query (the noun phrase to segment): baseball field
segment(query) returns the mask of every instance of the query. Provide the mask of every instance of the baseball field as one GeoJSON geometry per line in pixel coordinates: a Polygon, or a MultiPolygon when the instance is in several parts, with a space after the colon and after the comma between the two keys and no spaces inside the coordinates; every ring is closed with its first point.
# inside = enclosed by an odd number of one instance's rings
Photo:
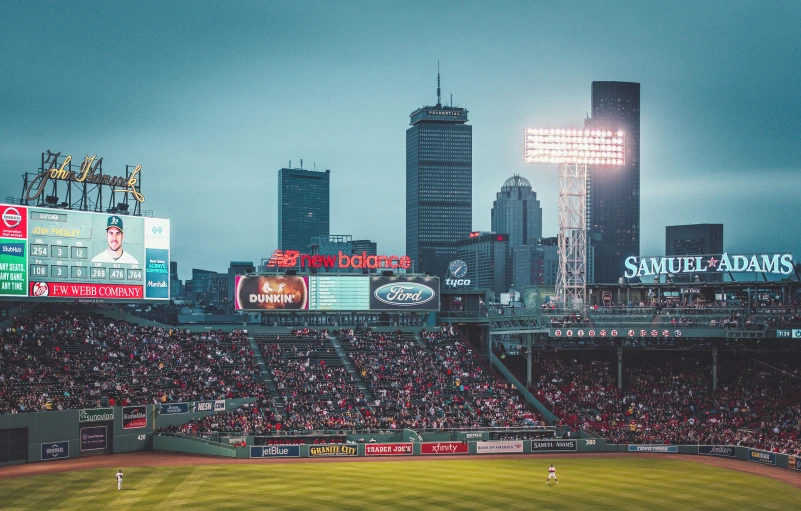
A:
{"type": "Polygon", "coordinates": [[[527,457],[403,460],[336,461],[296,463],[207,464],[109,467],[0,479],[0,509],[78,509],[83,510],[132,509],[294,509],[298,510],[349,509],[457,509],[461,510],[596,509],[743,509],[796,509],[801,501],[801,482],[794,484],[798,474],[781,471],[787,483],[760,475],[680,459],[649,456],[583,457],[527,457]],[[559,484],[546,485],[549,463],[556,465],[559,484]],[[118,467],[124,471],[123,489],[118,492],[115,476],[118,467]]]}

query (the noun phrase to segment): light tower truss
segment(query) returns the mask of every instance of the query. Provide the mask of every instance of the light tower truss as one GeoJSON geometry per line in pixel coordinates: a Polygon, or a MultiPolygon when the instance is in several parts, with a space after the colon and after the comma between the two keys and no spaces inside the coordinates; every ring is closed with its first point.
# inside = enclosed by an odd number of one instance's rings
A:
{"type": "Polygon", "coordinates": [[[557,302],[562,308],[581,309],[587,304],[587,244],[588,240],[587,225],[587,164],[600,167],[620,166],[625,164],[625,137],[622,131],[562,129],[525,129],[523,140],[523,160],[529,163],[559,163],[558,234],[558,253],[559,261],[555,293],[557,302]]]}

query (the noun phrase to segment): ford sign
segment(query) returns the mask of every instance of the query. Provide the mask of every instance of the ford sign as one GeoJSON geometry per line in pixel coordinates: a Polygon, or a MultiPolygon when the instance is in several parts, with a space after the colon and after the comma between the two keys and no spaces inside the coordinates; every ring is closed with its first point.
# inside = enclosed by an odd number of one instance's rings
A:
{"type": "Polygon", "coordinates": [[[425,285],[407,282],[398,282],[383,285],[377,288],[374,292],[375,298],[381,302],[390,305],[396,306],[413,307],[422,305],[432,300],[436,295],[435,291],[431,288],[425,285]]]}

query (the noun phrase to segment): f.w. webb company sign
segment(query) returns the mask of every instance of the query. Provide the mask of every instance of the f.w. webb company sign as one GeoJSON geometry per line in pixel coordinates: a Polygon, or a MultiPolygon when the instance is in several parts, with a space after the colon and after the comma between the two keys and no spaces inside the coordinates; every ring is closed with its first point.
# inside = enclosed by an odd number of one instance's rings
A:
{"type": "Polygon", "coordinates": [[[626,270],[624,276],[629,278],[654,275],[692,273],[731,272],[738,273],[773,273],[785,275],[791,274],[794,268],[792,254],[786,253],[736,255],[724,254],[718,255],[657,257],[643,257],[631,256],[626,258],[625,262],[626,270]]]}

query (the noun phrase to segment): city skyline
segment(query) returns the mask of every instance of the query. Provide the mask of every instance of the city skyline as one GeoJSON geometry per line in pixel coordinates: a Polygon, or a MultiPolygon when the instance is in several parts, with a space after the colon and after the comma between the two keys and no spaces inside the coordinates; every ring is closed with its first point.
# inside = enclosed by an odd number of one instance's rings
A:
{"type": "Polygon", "coordinates": [[[442,104],[468,107],[473,131],[472,231],[489,231],[492,200],[505,179],[517,172],[531,182],[543,209],[543,236],[556,236],[557,167],[530,168],[521,162],[519,133],[528,126],[580,127],[590,108],[590,83],[606,79],[642,83],[641,255],[663,254],[665,226],[694,223],[724,223],[727,251],[790,251],[801,256],[801,228],[792,212],[801,209],[795,190],[801,189],[801,150],[794,134],[801,131],[801,101],[791,86],[799,81],[801,54],[793,35],[801,7],[797,4],[683,4],[671,8],[636,4],[618,10],[591,3],[509,4],[502,10],[474,2],[449,14],[449,23],[463,29],[418,34],[419,19],[437,19],[440,9],[417,2],[396,7],[343,4],[319,10],[314,4],[238,4],[238,10],[203,2],[190,9],[156,3],[131,6],[87,2],[75,5],[11,4],[0,38],[8,52],[2,63],[5,93],[0,99],[0,185],[5,197],[20,197],[22,173],[36,171],[41,153],[49,149],[81,160],[85,154],[103,156],[106,174],[122,173],[126,164],[142,165],[144,208],[173,220],[172,255],[184,280],[193,267],[224,271],[232,260],[261,260],[277,248],[276,219],[262,212],[277,212],[275,171],[292,159],[331,169],[331,230],[378,242],[383,254],[404,252],[404,136],[409,111],[435,101],[437,59],[442,62],[442,104]],[[52,20],[62,25],[92,27],[66,37],[55,37],[52,20]],[[214,19],[214,30],[197,30],[214,19]],[[359,27],[359,41],[352,39],[352,27],[359,27]]]}

